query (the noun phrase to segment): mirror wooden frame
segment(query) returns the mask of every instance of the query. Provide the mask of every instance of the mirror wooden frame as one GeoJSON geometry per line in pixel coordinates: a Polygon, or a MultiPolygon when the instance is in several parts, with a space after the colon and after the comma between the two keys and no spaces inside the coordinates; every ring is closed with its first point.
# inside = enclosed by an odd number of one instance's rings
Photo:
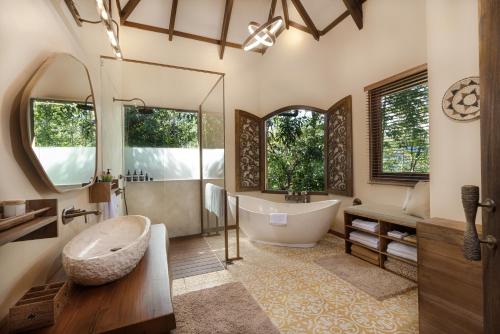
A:
{"type": "Polygon", "coordinates": [[[43,61],[31,77],[24,88],[22,95],[19,112],[21,140],[24,148],[24,150],[31,161],[35,169],[50,190],[57,193],[63,193],[85,189],[93,185],[97,174],[99,151],[99,141],[98,120],[95,105],[95,97],[90,74],[84,63],[72,55],[67,53],[54,53],[43,61]],[[86,73],[90,88],[90,92],[94,105],[94,113],[96,133],[96,154],[94,171],[92,179],[87,185],[63,190],[57,187],[50,179],[32,148],[31,144],[29,127],[30,115],[30,102],[31,94],[35,86],[49,68],[56,60],[58,58],[64,56],[72,58],[82,65],[86,73]]]}

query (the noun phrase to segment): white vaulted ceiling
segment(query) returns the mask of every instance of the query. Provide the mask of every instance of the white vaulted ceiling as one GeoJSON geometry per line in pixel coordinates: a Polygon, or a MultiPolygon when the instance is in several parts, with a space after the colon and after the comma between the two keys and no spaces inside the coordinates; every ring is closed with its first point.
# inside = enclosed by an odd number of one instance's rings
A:
{"type": "MultiPolygon", "coordinates": [[[[173,17],[173,39],[186,38],[218,46],[219,55],[221,59],[226,47],[241,49],[244,42],[249,35],[248,30],[248,23],[252,20],[262,24],[269,20],[272,4],[275,3],[275,9],[272,17],[280,16],[290,23],[290,29],[299,29],[309,34],[311,38],[319,40],[343,20],[361,29],[363,17],[362,8],[365,0],[108,0],[112,5],[112,15],[116,20],[120,16],[121,26],[165,34],[169,40],[171,22],[173,17]],[[224,40],[224,18],[230,17],[227,29],[227,35],[224,40]],[[175,15],[171,16],[173,2],[178,3],[175,15]],[[226,4],[232,3],[232,9],[226,13],[226,4]],[[283,9],[284,2],[288,10],[288,18],[283,9]],[[303,6],[302,16],[298,11],[303,6]],[[307,23],[307,15],[311,20],[307,23]]],[[[94,1],[84,0],[73,0],[81,18],[92,20],[98,19],[94,1]]],[[[265,48],[257,48],[251,51],[265,53],[265,48]]],[[[279,30],[277,34],[287,33],[279,30]]]]}
{"type": "MultiPolygon", "coordinates": [[[[220,44],[224,18],[226,0],[178,0],[174,29],[177,32],[186,33],[211,39],[213,44],[220,44]]],[[[124,26],[141,26],[147,30],[168,33],[169,26],[171,18],[172,0],[116,0],[119,4],[123,15],[123,10],[129,2],[134,4],[132,12],[126,19],[121,21],[124,26]]],[[[247,24],[252,20],[261,23],[267,22],[273,0],[233,0],[233,2],[226,42],[238,44],[233,46],[241,45],[248,36],[247,24]]],[[[361,6],[363,0],[300,0],[302,4],[320,35],[326,34],[328,31],[322,31],[339,18],[349,20],[354,25],[354,20],[348,14],[347,3],[361,6]]],[[[287,0],[289,19],[295,23],[294,27],[306,31],[310,30],[295,7],[292,0],[287,0]]],[[[283,9],[282,0],[277,0],[274,15],[285,17],[283,9]]],[[[174,39],[183,37],[174,34],[174,39]]]]}

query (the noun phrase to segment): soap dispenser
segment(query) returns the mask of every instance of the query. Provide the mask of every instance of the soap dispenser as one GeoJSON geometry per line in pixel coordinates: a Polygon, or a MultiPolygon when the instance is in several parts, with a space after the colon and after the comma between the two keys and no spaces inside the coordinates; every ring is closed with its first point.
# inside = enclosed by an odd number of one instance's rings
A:
{"type": "Polygon", "coordinates": [[[134,172],[132,180],[135,182],[137,182],[138,181],[138,177],[137,172],[135,169],[134,172]]]}
{"type": "Polygon", "coordinates": [[[144,175],[142,169],[140,170],[139,181],[144,181],[144,175]]]}
{"type": "Polygon", "coordinates": [[[132,181],[132,176],[130,172],[130,169],[129,171],[128,169],[127,174],[125,178],[126,181],[128,182],[132,181]]]}

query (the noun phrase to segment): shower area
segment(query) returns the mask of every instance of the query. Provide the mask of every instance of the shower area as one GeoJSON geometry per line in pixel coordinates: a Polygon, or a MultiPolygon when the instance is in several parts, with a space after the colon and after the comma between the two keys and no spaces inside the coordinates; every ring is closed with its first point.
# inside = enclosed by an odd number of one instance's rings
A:
{"type": "Polygon", "coordinates": [[[209,248],[206,238],[225,236],[232,227],[226,228],[225,209],[225,145],[224,122],[225,118],[224,97],[224,73],[125,59],[121,61],[101,56],[102,109],[101,132],[103,170],[108,170],[116,177],[120,176],[120,186],[123,190],[113,204],[119,214],[142,215],[150,218],[152,224],[165,224],[170,240],[170,254],[175,279],[222,269],[227,259],[227,238],[222,249],[209,248]]]}

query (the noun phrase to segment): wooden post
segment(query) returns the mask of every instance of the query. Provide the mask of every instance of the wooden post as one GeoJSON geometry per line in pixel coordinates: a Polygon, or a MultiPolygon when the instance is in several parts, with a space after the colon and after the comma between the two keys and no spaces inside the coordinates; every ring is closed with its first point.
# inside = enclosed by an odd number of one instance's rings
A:
{"type": "Polygon", "coordinates": [[[236,200],[236,223],[236,239],[237,255],[238,260],[240,258],[240,254],[239,235],[239,196],[235,196],[236,200]]]}
{"type": "MultiPolygon", "coordinates": [[[[489,199],[500,204],[500,179],[499,175],[500,165],[500,134],[498,130],[500,125],[500,2],[496,0],[479,0],[479,52],[481,97],[480,95],[481,114],[480,121],[481,143],[481,153],[482,200],[489,199]]],[[[485,334],[500,333],[500,285],[498,284],[500,275],[500,248],[492,249],[483,246],[483,272],[484,312],[485,334]]],[[[483,236],[491,235],[500,241],[500,210],[491,211],[483,210],[483,236]]]]}
{"type": "Polygon", "coordinates": [[[228,239],[228,217],[227,212],[228,212],[227,208],[228,204],[228,195],[227,190],[224,190],[225,205],[224,206],[224,228],[225,248],[225,258],[226,266],[229,261],[229,255],[228,246],[229,248],[228,239]]]}

